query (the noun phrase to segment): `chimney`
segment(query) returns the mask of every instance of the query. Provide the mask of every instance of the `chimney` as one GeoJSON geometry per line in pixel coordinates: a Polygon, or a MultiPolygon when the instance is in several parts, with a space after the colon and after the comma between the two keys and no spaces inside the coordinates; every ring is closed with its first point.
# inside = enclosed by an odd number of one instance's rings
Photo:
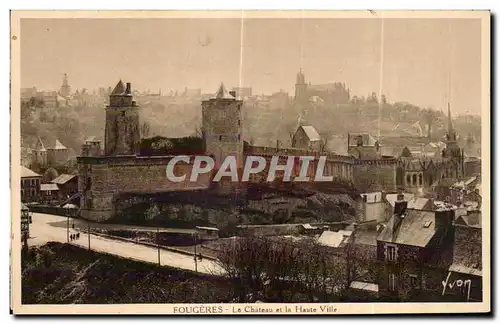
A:
{"type": "Polygon", "coordinates": [[[428,198],[429,202],[429,205],[431,210],[435,210],[436,209],[435,205],[435,201],[434,198],[430,197],[432,198],[428,198]]]}
{"type": "Polygon", "coordinates": [[[408,201],[407,203],[404,198],[404,194],[401,193],[397,195],[397,199],[395,203],[394,210],[394,215],[399,215],[399,216],[403,215],[407,208],[408,201]]]}
{"type": "Polygon", "coordinates": [[[128,82],[126,84],[126,89],[125,94],[131,94],[131,84],[132,83],[128,82]]]}
{"type": "Polygon", "coordinates": [[[443,210],[435,211],[435,228],[438,229],[444,229],[451,228],[453,223],[455,214],[455,210],[449,209],[447,210],[443,210]]]}

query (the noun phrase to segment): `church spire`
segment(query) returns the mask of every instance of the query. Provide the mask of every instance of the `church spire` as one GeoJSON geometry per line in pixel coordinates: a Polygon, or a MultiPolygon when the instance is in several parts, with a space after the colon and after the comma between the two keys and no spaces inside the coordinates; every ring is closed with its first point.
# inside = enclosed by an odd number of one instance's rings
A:
{"type": "Polygon", "coordinates": [[[451,140],[456,140],[456,135],[454,131],[453,126],[451,114],[451,109],[449,101],[448,103],[448,127],[447,131],[448,139],[451,140]]]}

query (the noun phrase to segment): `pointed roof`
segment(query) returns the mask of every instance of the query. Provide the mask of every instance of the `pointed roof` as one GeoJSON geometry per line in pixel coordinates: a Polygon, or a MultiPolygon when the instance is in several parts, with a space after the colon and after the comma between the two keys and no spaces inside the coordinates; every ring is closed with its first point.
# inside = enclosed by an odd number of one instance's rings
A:
{"type": "Polygon", "coordinates": [[[63,149],[67,149],[61,142],[56,139],[55,146],[52,148],[58,150],[58,149],[63,150],[63,149]]]}
{"type": "Polygon", "coordinates": [[[222,82],[218,90],[214,96],[213,99],[235,99],[227,90],[223,83],[222,82]]]}
{"type": "Polygon", "coordinates": [[[38,137],[38,140],[36,146],[36,150],[41,151],[46,151],[46,149],[40,137],[38,137]]]}
{"type": "Polygon", "coordinates": [[[451,113],[450,103],[448,103],[448,135],[452,135],[454,131],[453,132],[453,127],[451,113]]]}
{"type": "Polygon", "coordinates": [[[300,128],[298,129],[302,129],[305,133],[307,137],[308,137],[310,141],[317,141],[321,139],[320,135],[314,127],[309,125],[303,125],[298,127],[300,128]]]}
{"type": "Polygon", "coordinates": [[[125,93],[125,86],[121,79],[119,81],[113,90],[110,95],[121,95],[125,93]]]}

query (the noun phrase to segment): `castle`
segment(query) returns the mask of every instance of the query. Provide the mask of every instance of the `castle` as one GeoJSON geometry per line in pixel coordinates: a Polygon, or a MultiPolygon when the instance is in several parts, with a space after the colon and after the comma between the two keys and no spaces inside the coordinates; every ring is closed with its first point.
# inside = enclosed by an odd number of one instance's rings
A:
{"type": "MultiPolygon", "coordinates": [[[[403,168],[400,160],[394,157],[379,155],[377,145],[363,139],[363,136],[354,135],[355,145],[349,145],[352,154],[346,156],[302,147],[285,148],[252,146],[242,140],[242,113],[243,101],[237,98],[234,91],[228,92],[222,83],[214,96],[201,102],[202,121],[201,138],[169,139],[141,139],[139,129],[139,107],[133,99],[131,84],[120,81],[109,96],[109,104],[106,108],[105,141],[103,150],[98,141],[87,141],[82,147],[81,156],[77,158],[79,173],[79,189],[80,205],[83,217],[97,221],[105,220],[117,215],[120,203],[125,197],[183,191],[209,191],[219,196],[228,197],[236,195],[245,196],[245,187],[240,182],[224,181],[213,183],[212,177],[227,156],[234,156],[240,171],[245,164],[248,156],[260,156],[266,158],[267,162],[278,155],[280,164],[286,164],[289,156],[326,156],[326,164],[324,168],[324,176],[333,176],[333,183],[350,183],[356,188],[364,192],[382,190],[395,192],[398,187],[399,173],[410,172],[408,168],[403,168]],[[208,155],[213,157],[216,165],[212,174],[201,174],[196,182],[189,181],[194,159],[198,155],[208,155]],[[173,182],[166,177],[166,165],[177,155],[190,155],[190,163],[177,163],[174,170],[175,176],[186,175],[185,181],[173,182]],[[187,149],[178,143],[188,143],[187,149]]],[[[248,183],[254,184],[266,183],[267,168],[260,173],[251,175],[248,183]]],[[[317,158],[309,164],[308,174],[312,180],[317,168],[317,158]]],[[[453,148],[453,135],[445,154],[451,154],[453,160],[459,152],[453,148]]],[[[297,162],[293,165],[292,176],[298,176],[301,165],[297,162]]]]}
{"type": "Polygon", "coordinates": [[[307,84],[302,70],[300,70],[296,77],[295,92],[295,102],[303,106],[308,104],[311,101],[315,101],[311,98],[317,97],[327,105],[344,104],[348,104],[350,101],[350,90],[346,89],[345,83],[340,83],[340,82],[318,85],[307,84]]]}

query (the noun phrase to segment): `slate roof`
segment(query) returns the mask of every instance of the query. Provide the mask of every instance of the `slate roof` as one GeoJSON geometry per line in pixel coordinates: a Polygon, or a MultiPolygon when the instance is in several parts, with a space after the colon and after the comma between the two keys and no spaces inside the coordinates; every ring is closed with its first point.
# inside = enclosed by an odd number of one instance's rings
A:
{"type": "Polygon", "coordinates": [[[56,179],[52,180],[52,183],[57,184],[64,184],[71,180],[72,179],[76,177],[76,175],[66,174],[60,174],[56,179]]]}
{"type": "Polygon", "coordinates": [[[325,246],[333,247],[338,248],[343,242],[345,238],[345,237],[342,233],[331,231],[324,231],[318,239],[318,243],[325,246]]]}
{"type": "Polygon", "coordinates": [[[309,139],[311,141],[317,141],[321,139],[321,138],[319,134],[316,129],[312,126],[300,126],[300,128],[302,128],[306,135],[309,139]]]}
{"type": "Polygon", "coordinates": [[[407,208],[409,209],[422,210],[426,208],[430,208],[434,206],[427,206],[429,202],[429,200],[428,198],[416,197],[408,201],[408,205],[407,208]]]}
{"type": "Polygon", "coordinates": [[[218,90],[212,98],[213,99],[235,99],[235,97],[230,94],[227,90],[223,83],[222,82],[218,90]]]}
{"type": "Polygon", "coordinates": [[[435,226],[435,213],[430,211],[411,210],[407,210],[400,224],[397,228],[393,236],[393,231],[395,219],[395,216],[391,217],[387,225],[380,234],[377,239],[379,241],[414,246],[425,247],[436,233],[435,226]],[[430,225],[427,227],[423,226],[430,221],[430,225]]]}
{"type": "Polygon", "coordinates": [[[49,183],[45,184],[41,184],[40,189],[42,191],[54,191],[59,190],[57,184],[53,183],[49,183]]]}
{"type": "Polygon", "coordinates": [[[56,144],[52,147],[48,149],[59,150],[65,150],[67,149],[60,141],[56,139],[55,143],[56,144]]]}
{"type": "Polygon", "coordinates": [[[368,291],[375,293],[378,293],[379,289],[378,285],[373,283],[369,283],[357,281],[353,281],[350,285],[351,290],[352,289],[368,291]]]}
{"type": "Polygon", "coordinates": [[[41,177],[42,176],[29,169],[21,165],[21,178],[37,177],[41,177]]]}
{"type": "Polygon", "coordinates": [[[119,81],[113,90],[110,95],[120,95],[124,94],[126,89],[124,84],[121,79],[119,81]]]}
{"type": "MultiPolygon", "coordinates": [[[[392,206],[390,207],[394,207],[397,200],[397,198],[398,194],[387,194],[386,197],[386,201],[392,206]]],[[[414,194],[410,193],[403,193],[404,197],[404,200],[408,201],[414,198],[414,194]]]]}
{"type": "Polygon", "coordinates": [[[43,143],[40,137],[38,137],[38,139],[37,143],[35,147],[36,150],[41,151],[41,152],[46,151],[45,145],[43,143]]]}
{"type": "Polygon", "coordinates": [[[99,138],[98,140],[96,136],[91,136],[89,137],[84,141],[87,142],[100,142],[99,138]]]}

